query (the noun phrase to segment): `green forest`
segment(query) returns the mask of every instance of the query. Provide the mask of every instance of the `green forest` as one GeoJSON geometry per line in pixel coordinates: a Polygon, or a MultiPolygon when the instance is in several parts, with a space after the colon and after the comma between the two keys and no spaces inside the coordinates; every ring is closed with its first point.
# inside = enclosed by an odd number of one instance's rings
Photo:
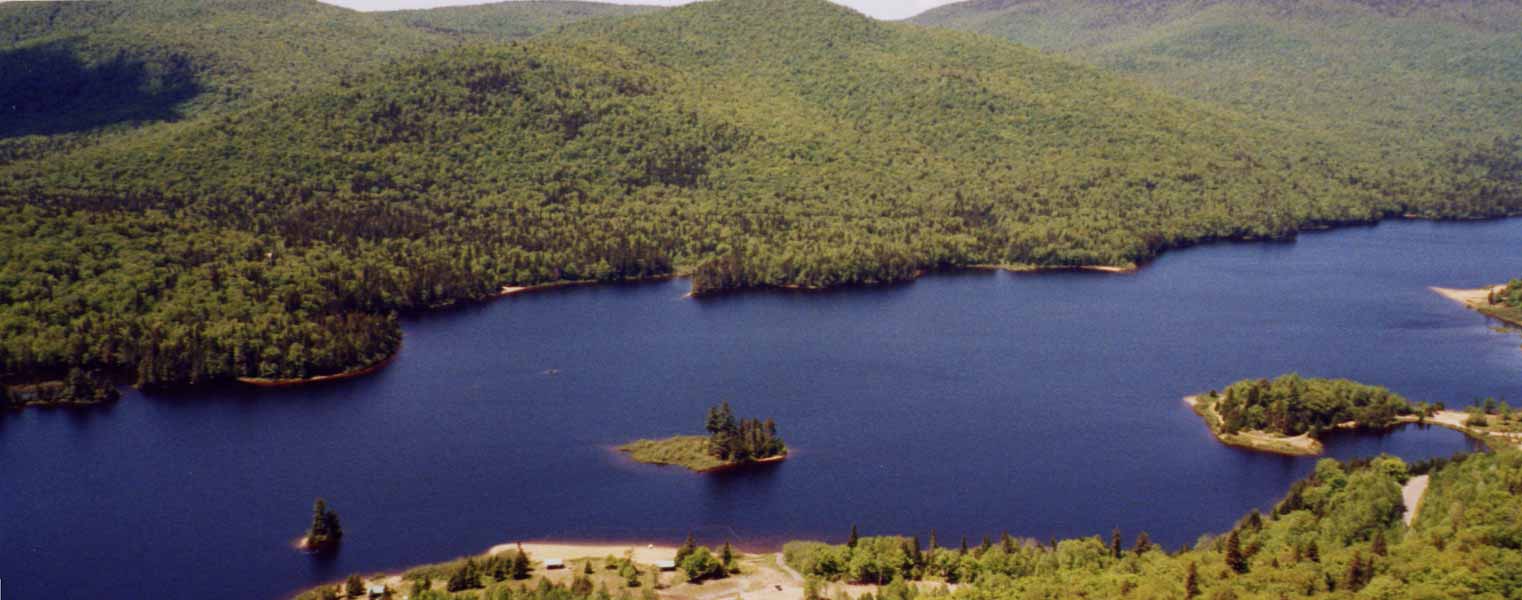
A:
{"type": "Polygon", "coordinates": [[[111,371],[143,386],[185,384],[239,377],[296,378],[342,372],[383,360],[400,344],[399,314],[494,296],[503,286],[691,275],[694,294],[763,286],[824,287],[904,281],[927,271],[989,265],[1030,268],[1136,264],[1170,248],[1220,239],[1285,239],[1307,229],[1413,214],[1446,218],[1488,217],[1522,212],[1522,145],[1515,137],[1484,141],[1418,170],[1391,163],[1379,146],[1172,94],[1104,71],[986,36],[876,21],[823,0],[722,0],[620,17],[546,15],[545,34],[506,43],[487,17],[462,13],[427,25],[416,18],[355,13],[305,0],[154,1],[0,6],[0,35],[16,65],[39,52],[76,67],[4,73],[11,89],[82,91],[5,116],[0,173],[0,366],[7,381],[58,379],[70,368],[111,371]]]}
{"type": "Polygon", "coordinates": [[[1113,531],[1107,540],[1099,536],[1042,543],[1009,539],[974,547],[942,548],[933,542],[923,548],[911,537],[862,538],[854,547],[794,542],[784,552],[791,565],[822,580],[889,582],[876,598],[950,597],[957,598],[1301,598],[1508,598],[1522,588],[1516,569],[1522,565],[1522,497],[1522,456],[1513,451],[1498,455],[1482,454],[1410,467],[1392,456],[1348,463],[1323,459],[1310,477],[1297,483],[1269,514],[1250,513],[1221,535],[1205,536],[1190,547],[1172,551],[1154,545],[1139,533],[1134,543],[1113,531]],[[1401,486],[1411,475],[1430,471],[1433,480],[1411,529],[1404,526],[1401,486]],[[919,593],[904,581],[959,582],[965,584],[953,593],[934,587],[919,593]]]}

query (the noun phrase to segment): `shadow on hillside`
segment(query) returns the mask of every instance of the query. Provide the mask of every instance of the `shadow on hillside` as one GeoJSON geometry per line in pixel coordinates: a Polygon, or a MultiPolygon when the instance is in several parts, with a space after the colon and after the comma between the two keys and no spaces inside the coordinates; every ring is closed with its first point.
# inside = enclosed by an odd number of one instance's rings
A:
{"type": "Polygon", "coordinates": [[[68,40],[0,52],[0,138],[79,132],[124,122],[173,120],[178,117],[177,105],[200,94],[201,86],[195,81],[192,65],[186,57],[174,54],[144,58],[119,48],[110,59],[86,61],[68,40]]]}

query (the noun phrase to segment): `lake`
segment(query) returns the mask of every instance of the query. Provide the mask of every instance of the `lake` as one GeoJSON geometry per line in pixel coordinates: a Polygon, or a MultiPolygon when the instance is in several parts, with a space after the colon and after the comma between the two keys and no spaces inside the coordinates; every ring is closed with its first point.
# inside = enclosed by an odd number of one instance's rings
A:
{"type": "MultiPolygon", "coordinates": [[[[117,406],[87,411],[29,410],[0,417],[0,581],[13,597],[84,596],[273,598],[346,575],[445,560],[507,541],[536,539],[676,541],[692,531],[703,541],[766,550],[794,537],[842,541],[854,522],[865,533],[937,534],[945,546],[1004,532],[1038,539],[1142,531],[1171,548],[1227,527],[1253,507],[1268,508],[1315,460],[1252,453],[1217,444],[1180,398],[1240,379],[1294,372],[1381,384],[1417,400],[1465,404],[1482,395],[1522,399],[1522,337],[1428,291],[1427,286],[1476,287],[1522,274],[1522,219],[1473,223],[1400,222],[1303,235],[1294,243],[1215,244],[1168,253],[1135,274],[970,272],[932,275],[911,284],[820,292],[755,292],[692,300],[685,281],[561,288],[407,319],[403,351],[385,371],[362,379],[274,391],[229,385],[147,396],[129,390],[117,406]],[[728,399],[741,416],[774,417],[795,454],[781,465],[707,476],[628,462],[609,448],[632,438],[701,432],[706,406],[728,399]],[[319,559],[292,550],[319,495],[340,511],[347,536],[338,555],[319,559]]],[[[1346,458],[1388,452],[1413,460],[1475,448],[1455,431],[1411,428],[1387,434],[1337,434],[1327,440],[1329,455],[1346,458]]]]}

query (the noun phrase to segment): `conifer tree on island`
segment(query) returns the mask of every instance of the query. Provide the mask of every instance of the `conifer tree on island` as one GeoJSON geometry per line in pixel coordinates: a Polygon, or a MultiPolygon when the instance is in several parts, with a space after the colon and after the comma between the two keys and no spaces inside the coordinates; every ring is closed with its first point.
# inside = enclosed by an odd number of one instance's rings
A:
{"type": "Polygon", "coordinates": [[[322,498],[318,498],[314,503],[312,523],[301,543],[302,549],[312,552],[319,552],[334,549],[341,540],[343,534],[338,514],[328,506],[322,498]]]}

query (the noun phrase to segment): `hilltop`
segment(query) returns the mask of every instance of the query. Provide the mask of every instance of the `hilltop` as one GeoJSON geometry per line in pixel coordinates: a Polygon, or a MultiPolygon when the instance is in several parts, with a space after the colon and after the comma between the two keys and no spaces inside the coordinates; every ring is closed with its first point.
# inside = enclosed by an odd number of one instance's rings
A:
{"type": "MultiPolygon", "coordinates": [[[[143,385],[245,376],[287,378],[336,373],[384,358],[400,339],[392,314],[491,296],[504,286],[692,274],[694,293],[758,286],[823,287],[905,280],[927,270],[987,264],[1054,267],[1134,264],[1172,247],[1213,239],[1285,238],[1298,230],[1414,212],[1456,216],[1499,215],[1522,207],[1519,197],[1460,188],[1440,197],[1422,194],[1432,175],[1394,171],[1294,127],[1170,95],[1076,62],[983,36],[879,22],[823,0],[719,0],[617,19],[590,19],[522,42],[441,50],[223,113],[0,169],[0,267],[5,363],[13,374],[44,376],[71,365],[131,369],[143,385]]],[[[1499,185],[1471,173],[1465,185],[1499,185]]]]}
{"type": "Polygon", "coordinates": [[[660,8],[652,6],[557,0],[514,0],[496,3],[377,13],[382,17],[398,23],[425,30],[473,40],[504,41],[522,39],[557,29],[565,25],[590,18],[626,16],[654,11],[660,8]]]}
{"type": "Polygon", "coordinates": [[[988,34],[1079,59],[1184,96],[1267,117],[1307,131],[1326,131],[1331,142],[1355,145],[1361,155],[1394,169],[1436,171],[1435,178],[1449,177],[1443,171],[1489,170],[1493,161],[1475,155],[1500,159],[1514,189],[1520,175],[1516,139],[1522,130],[1522,3],[1473,0],[1440,3],[1411,0],[1316,0],[1309,2],[1226,0],[1164,0],[1141,2],[1106,0],[975,0],[939,7],[911,19],[915,23],[988,34]]]}

